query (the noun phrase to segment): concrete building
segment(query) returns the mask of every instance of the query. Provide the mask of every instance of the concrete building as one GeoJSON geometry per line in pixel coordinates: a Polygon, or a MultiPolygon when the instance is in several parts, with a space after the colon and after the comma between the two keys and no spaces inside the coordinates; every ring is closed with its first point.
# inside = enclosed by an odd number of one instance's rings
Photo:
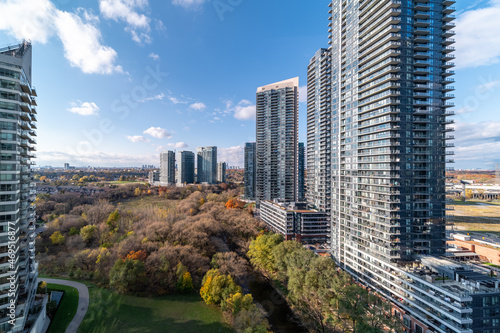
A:
{"type": "Polygon", "coordinates": [[[294,78],[257,88],[256,117],[256,197],[257,201],[279,199],[284,201],[295,202],[298,196],[298,92],[299,82],[298,78],[294,78]]]}
{"type": "Polygon", "coordinates": [[[298,150],[298,183],[298,192],[297,201],[302,202],[304,202],[306,197],[305,175],[305,147],[304,143],[299,143],[298,150]]]}
{"type": "MultiPolygon", "coordinates": [[[[495,265],[500,266],[500,238],[486,237],[482,236],[470,235],[466,235],[457,233],[452,235],[450,240],[448,240],[447,244],[458,249],[463,249],[471,252],[477,255],[479,260],[480,259],[495,265]]],[[[450,255],[452,257],[454,256],[450,255]]]]}
{"type": "Polygon", "coordinates": [[[333,111],[331,103],[332,96],[331,87],[331,52],[327,49],[320,49],[311,60],[308,67],[307,96],[307,186],[306,200],[309,204],[318,209],[326,212],[330,212],[332,203],[331,190],[332,163],[335,161],[332,157],[332,142],[337,144],[336,135],[336,128],[332,126],[332,122],[336,119],[331,116],[333,111]]]}
{"type": "Polygon", "coordinates": [[[308,191],[308,199],[315,207],[331,211],[331,253],[338,265],[367,287],[390,300],[399,308],[409,332],[470,333],[490,333],[500,331],[498,281],[476,267],[456,263],[445,258],[446,240],[445,173],[451,146],[451,111],[453,64],[453,23],[454,1],[439,0],[413,1],[386,0],[380,1],[347,1],[330,2],[329,48],[319,50],[310,62],[308,70],[308,191]]]}
{"type": "Polygon", "coordinates": [[[0,332],[19,332],[32,329],[32,325],[38,326],[38,318],[44,318],[45,308],[43,299],[36,297],[38,269],[38,264],[35,260],[35,229],[36,215],[34,202],[36,195],[35,184],[32,180],[31,166],[34,164],[36,139],[37,105],[37,93],[32,84],[32,46],[28,41],[17,45],[0,49],[0,138],[1,148],[0,171],[0,276],[0,332]],[[14,318],[14,325],[8,322],[14,318]]]}
{"type": "Polygon", "coordinates": [[[176,182],[175,176],[176,172],[176,168],[175,167],[176,163],[175,156],[175,152],[171,151],[166,152],[162,152],[160,155],[160,181],[159,179],[161,185],[174,185],[176,182]]]}
{"type": "Polygon", "coordinates": [[[256,186],[256,142],[251,142],[249,143],[245,143],[244,154],[244,195],[245,199],[250,200],[255,200],[256,186]]]}
{"type": "Polygon", "coordinates": [[[193,184],[195,181],[195,154],[190,151],[180,151],[177,158],[178,168],[177,183],[178,185],[187,184],[193,184]]]}
{"type": "Polygon", "coordinates": [[[217,147],[201,147],[197,149],[197,183],[217,184],[217,147]]]}
{"type": "Polygon", "coordinates": [[[152,170],[154,171],[150,171],[148,175],[149,184],[154,185],[159,183],[160,181],[160,171],[158,170],[152,170]]]}
{"type": "Polygon", "coordinates": [[[266,225],[269,229],[284,236],[286,240],[294,240],[306,244],[322,244],[326,243],[330,232],[330,218],[328,214],[320,211],[307,209],[307,203],[286,203],[276,200],[272,201],[260,201],[260,218],[266,225]]]}
{"type": "Polygon", "coordinates": [[[219,162],[217,165],[217,182],[220,183],[225,183],[226,181],[226,162],[219,162]]]}

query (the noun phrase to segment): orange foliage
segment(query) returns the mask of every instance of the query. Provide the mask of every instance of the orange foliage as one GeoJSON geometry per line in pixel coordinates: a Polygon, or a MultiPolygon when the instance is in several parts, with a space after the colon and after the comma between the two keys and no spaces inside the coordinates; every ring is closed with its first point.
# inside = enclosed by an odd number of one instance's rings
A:
{"type": "Polygon", "coordinates": [[[237,199],[229,199],[225,205],[226,209],[235,209],[235,208],[239,209],[243,209],[245,205],[245,203],[244,202],[237,199]]]}
{"type": "Polygon", "coordinates": [[[125,258],[125,259],[136,260],[144,261],[146,259],[147,255],[145,251],[140,250],[138,251],[130,251],[130,252],[125,258]]]}

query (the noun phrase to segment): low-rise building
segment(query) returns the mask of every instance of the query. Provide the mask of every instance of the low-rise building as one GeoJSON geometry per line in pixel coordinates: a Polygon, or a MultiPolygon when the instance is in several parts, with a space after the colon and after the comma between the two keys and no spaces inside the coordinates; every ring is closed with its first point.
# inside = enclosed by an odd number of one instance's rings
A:
{"type": "Polygon", "coordinates": [[[494,239],[485,237],[479,237],[470,235],[456,234],[451,235],[453,238],[446,243],[458,249],[464,249],[471,252],[475,253],[481,260],[486,261],[492,264],[496,265],[500,265],[500,245],[498,239],[494,239]]]}
{"type": "Polygon", "coordinates": [[[307,208],[307,203],[287,203],[276,200],[274,201],[261,201],[260,210],[260,219],[273,231],[282,234],[286,240],[294,240],[306,244],[322,244],[327,243],[328,237],[330,233],[330,223],[329,215],[321,211],[313,210],[307,208]]]}

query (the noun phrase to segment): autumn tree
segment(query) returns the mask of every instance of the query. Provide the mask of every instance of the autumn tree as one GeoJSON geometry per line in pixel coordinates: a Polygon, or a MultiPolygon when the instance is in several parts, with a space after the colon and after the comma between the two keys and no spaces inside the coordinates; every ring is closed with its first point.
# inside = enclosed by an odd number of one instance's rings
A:
{"type": "Polygon", "coordinates": [[[127,259],[117,259],[110,273],[110,286],[121,293],[125,293],[129,292],[136,293],[144,292],[144,289],[147,284],[146,277],[146,271],[143,262],[139,260],[127,259]]]}
{"type": "Polygon", "coordinates": [[[84,226],[80,231],[80,234],[82,238],[86,243],[90,243],[97,238],[97,227],[94,225],[86,225],[88,226],[84,226]]]}
{"type": "Polygon", "coordinates": [[[65,240],[65,238],[61,233],[60,231],[55,231],[50,237],[51,242],[55,245],[59,245],[64,244],[65,240]]]}
{"type": "Polygon", "coordinates": [[[237,293],[241,293],[241,288],[235,283],[230,275],[222,275],[219,270],[211,269],[207,273],[203,279],[202,286],[200,290],[200,294],[204,300],[206,304],[213,304],[220,305],[228,299],[232,295],[237,293]]]}

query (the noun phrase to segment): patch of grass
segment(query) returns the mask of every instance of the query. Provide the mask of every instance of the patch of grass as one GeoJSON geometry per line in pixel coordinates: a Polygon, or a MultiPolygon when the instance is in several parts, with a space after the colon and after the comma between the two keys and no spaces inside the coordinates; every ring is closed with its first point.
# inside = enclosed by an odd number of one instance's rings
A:
{"type": "Polygon", "coordinates": [[[498,265],[497,265],[490,263],[484,263],[485,265],[490,266],[497,268],[499,268],[500,270],[500,266],[498,265]]]}
{"type": "Polygon", "coordinates": [[[223,323],[222,314],[217,307],[207,306],[198,294],[180,295],[173,295],[155,298],[147,298],[118,294],[110,290],[101,288],[91,284],[89,288],[90,296],[90,303],[88,311],[78,331],[80,333],[134,332],[147,333],[159,332],[180,333],[228,333],[233,332],[229,326],[223,323]]]}
{"type": "Polygon", "coordinates": [[[143,207],[148,205],[152,205],[158,208],[165,209],[170,209],[170,208],[174,209],[177,205],[178,201],[176,200],[171,200],[167,199],[157,196],[148,195],[143,197],[137,197],[120,202],[119,205],[128,209],[143,207]]]}
{"type": "Polygon", "coordinates": [[[111,181],[109,182],[105,182],[106,184],[115,185],[121,185],[136,184],[140,184],[145,185],[149,184],[147,182],[133,181],[111,181]]]}
{"type": "Polygon", "coordinates": [[[64,295],[60,303],[56,313],[52,321],[48,330],[48,333],[54,333],[65,332],[70,323],[74,317],[77,311],[78,306],[79,294],[77,289],[72,287],[54,284],[47,284],[48,293],[50,294],[51,291],[64,291],[64,295]]]}

